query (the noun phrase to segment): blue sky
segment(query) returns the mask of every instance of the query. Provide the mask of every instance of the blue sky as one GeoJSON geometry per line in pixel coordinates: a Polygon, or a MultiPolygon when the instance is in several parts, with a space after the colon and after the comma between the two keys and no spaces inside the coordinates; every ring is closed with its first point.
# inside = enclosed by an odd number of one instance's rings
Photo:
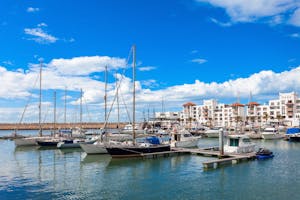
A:
{"type": "MultiPolygon", "coordinates": [[[[0,42],[1,46],[0,63],[0,74],[2,89],[0,89],[0,122],[17,121],[31,94],[33,95],[31,102],[33,105],[27,117],[28,121],[36,119],[37,87],[33,85],[37,77],[36,69],[39,57],[44,59],[45,75],[43,85],[43,102],[51,110],[54,89],[58,94],[59,115],[61,116],[63,104],[61,100],[64,94],[64,88],[68,87],[68,109],[75,113],[78,106],[79,89],[83,88],[84,98],[89,108],[92,121],[99,121],[103,120],[102,114],[104,86],[103,70],[106,64],[109,69],[109,83],[110,99],[114,98],[114,73],[122,73],[122,68],[127,67],[122,92],[129,105],[131,79],[130,68],[125,62],[132,45],[136,43],[138,68],[137,77],[139,86],[138,95],[138,111],[140,118],[145,108],[160,110],[161,99],[164,99],[167,110],[181,110],[181,105],[188,100],[200,104],[203,99],[213,98],[226,103],[232,103],[238,97],[246,104],[251,90],[256,101],[262,103],[271,98],[276,98],[279,92],[299,91],[300,33],[300,2],[295,0],[262,0],[258,1],[236,0],[219,1],[215,0],[150,0],[70,1],[13,1],[3,0],[0,4],[0,42]]],[[[113,107],[112,119],[116,112],[113,107]]],[[[46,120],[51,121],[50,115],[46,120]]]]}

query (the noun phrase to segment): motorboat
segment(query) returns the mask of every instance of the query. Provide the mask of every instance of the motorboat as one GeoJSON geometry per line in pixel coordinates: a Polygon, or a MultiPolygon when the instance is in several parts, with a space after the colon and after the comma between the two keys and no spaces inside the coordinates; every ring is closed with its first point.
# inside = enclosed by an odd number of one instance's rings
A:
{"type": "Polygon", "coordinates": [[[280,133],[279,133],[278,129],[277,129],[274,127],[268,127],[264,129],[263,130],[261,134],[262,138],[265,139],[279,139],[284,137],[284,134],[280,133]]]}
{"type": "Polygon", "coordinates": [[[227,153],[247,153],[254,152],[255,150],[256,144],[252,142],[251,141],[248,135],[228,135],[227,139],[227,143],[224,146],[224,152],[227,153]]]}
{"type": "Polygon", "coordinates": [[[273,152],[268,149],[264,148],[259,148],[259,149],[256,153],[256,158],[258,159],[262,159],[260,160],[265,159],[273,158],[274,156],[273,152]]]}
{"type": "Polygon", "coordinates": [[[186,148],[197,147],[199,140],[203,137],[199,136],[193,136],[190,132],[185,129],[181,130],[180,131],[171,133],[172,134],[171,139],[171,147],[184,148],[186,148]]]}

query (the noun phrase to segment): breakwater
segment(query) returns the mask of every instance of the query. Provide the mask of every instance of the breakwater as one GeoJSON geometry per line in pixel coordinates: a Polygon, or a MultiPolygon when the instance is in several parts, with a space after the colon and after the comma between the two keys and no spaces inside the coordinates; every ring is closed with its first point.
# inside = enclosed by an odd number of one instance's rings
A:
{"type": "MultiPolygon", "coordinates": [[[[85,122],[83,123],[57,123],[56,122],[55,127],[53,123],[42,123],[42,129],[53,129],[54,127],[57,129],[59,129],[81,127],[84,129],[99,129],[104,127],[104,123],[95,123],[85,122]]],[[[19,124],[13,123],[0,123],[0,130],[16,130],[14,129],[21,130],[38,130],[39,128],[39,124],[37,123],[23,123],[19,124]]],[[[127,123],[123,122],[123,123],[116,124],[118,123],[108,123],[106,127],[109,128],[118,128],[116,127],[123,128],[127,123]]]]}

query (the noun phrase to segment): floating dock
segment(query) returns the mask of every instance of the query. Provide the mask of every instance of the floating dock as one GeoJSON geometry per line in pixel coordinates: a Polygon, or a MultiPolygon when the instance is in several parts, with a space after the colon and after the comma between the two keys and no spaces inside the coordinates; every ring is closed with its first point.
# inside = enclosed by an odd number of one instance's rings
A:
{"type": "Polygon", "coordinates": [[[170,151],[153,153],[145,153],[140,156],[144,159],[148,159],[161,157],[165,157],[182,155],[187,154],[198,155],[208,157],[217,157],[217,159],[203,162],[203,166],[205,170],[218,168],[218,167],[230,164],[236,164],[245,161],[253,160],[256,158],[255,153],[255,152],[251,153],[239,154],[230,154],[220,155],[220,151],[213,150],[217,148],[213,147],[215,148],[202,149],[198,149],[178,148],[174,148],[170,151]]]}

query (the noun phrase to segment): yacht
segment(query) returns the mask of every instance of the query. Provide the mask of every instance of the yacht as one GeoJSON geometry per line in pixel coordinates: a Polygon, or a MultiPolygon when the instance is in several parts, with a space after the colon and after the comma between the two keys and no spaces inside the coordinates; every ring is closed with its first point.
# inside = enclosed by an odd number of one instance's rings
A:
{"type": "Polygon", "coordinates": [[[278,129],[277,129],[273,127],[268,127],[266,128],[265,128],[261,134],[262,138],[265,139],[279,139],[284,137],[284,134],[280,133],[279,133],[278,129]]]}
{"type": "Polygon", "coordinates": [[[250,139],[247,135],[228,135],[228,137],[226,145],[224,145],[224,152],[227,153],[247,153],[254,152],[256,147],[255,143],[252,143],[250,139]]]}
{"type": "Polygon", "coordinates": [[[172,134],[171,141],[171,147],[184,148],[197,147],[199,140],[203,137],[199,136],[194,136],[188,131],[184,129],[177,132],[173,132],[172,134]]]}

